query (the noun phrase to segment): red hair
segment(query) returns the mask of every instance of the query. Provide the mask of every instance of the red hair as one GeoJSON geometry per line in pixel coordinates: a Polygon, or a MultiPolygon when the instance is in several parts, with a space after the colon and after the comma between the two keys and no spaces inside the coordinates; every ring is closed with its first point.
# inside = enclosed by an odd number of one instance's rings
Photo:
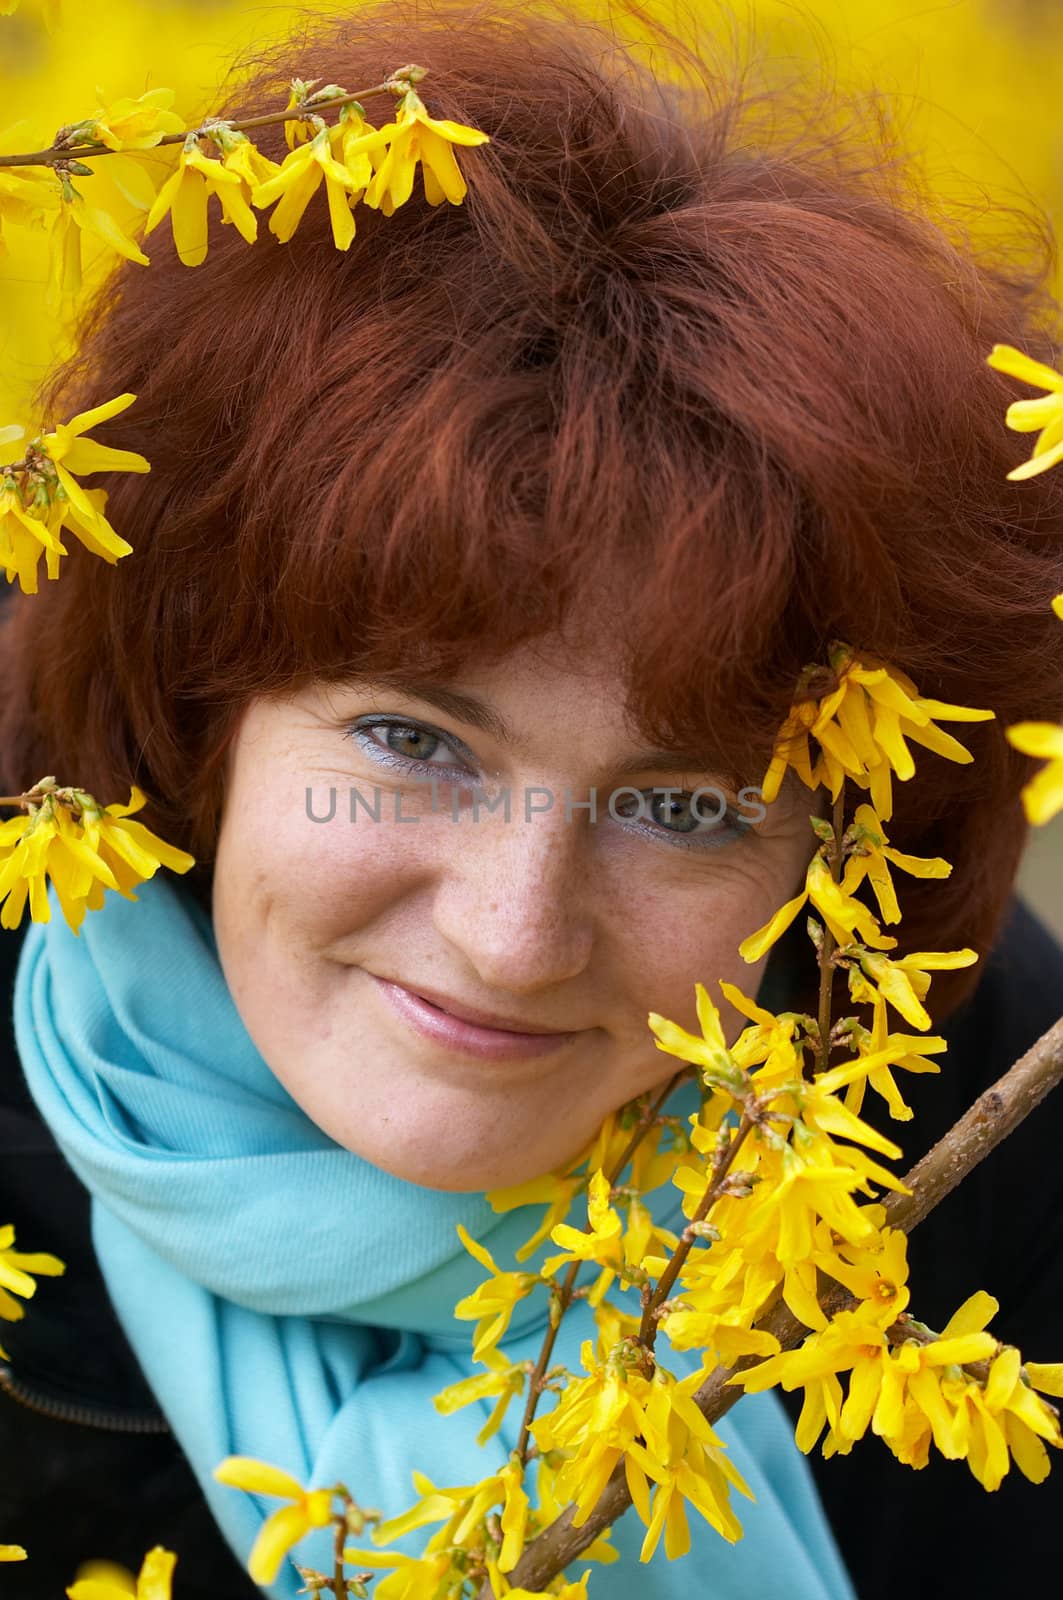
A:
{"type": "MultiPolygon", "coordinates": [[[[430,112],[486,130],[491,143],[457,153],[469,187],[463,205],[428,206],[420,189],[390,219],[359,205],[351,250],[335,250],[321,194],[287,245],[264,232],[252,247],[212,217],[208,260],[193,271],[179,262],[164,228],[150,239],[151,270],[122,263],[84,316],[76,354],[39,396],[48,424],[128,389],[139,399],[95,436],[149,456],[150,476],[101,475],[111,520],[135,551],[112,568],[74,544],[58,581],[3,608],[0,767],[8,794],[51,772],[114,801],[136,781],[152,798],[143,820],[201,860],[188,882],[206,896],[222,805],[226,751],[247,701],[306,682],[410,665],[444,675],[597,610],[610,623],[635,722],[656,742],[719,747],[745,782],[759,783],[800,671],[835,636],[902,667],[926,695],[994,710],[995,722],[951,725],[977,758],[963,767],[918,748],[916,779],[895,785],[894,845],[955,863],[947,883],[905,880],[899,949],[988,948],[1006,905],[1027,831],[1017,794],[1038,764],[1006,745],[1006,723],[1063,716],[1063,632],[1048,603],[1063,586],[1063,470],[1016,484],[1005,480],[1030,445],[1003,425],[1016,386],[984,363],[995,340],[1053,361],[1052,234],[1033,206],[1015,213],[1011,246],[974,244],[958,211],[942,218],[878,118],[809,83],[752,89],[746,68],[704,41],[689,47],[631,2],[622,6],[687,75],[656,79],[605,29],[562,2],[388,0],[321,21],[253,66],[221,113],[233,117],[276,108],[293,73],[359,90],[408,61],[430,69],[420,88],[430,112]]],[[[981,967],[935,976],[931,1010],[940,1019],[975,985],[981,967]]],[[[391,97],[368,97],[366,115],[378,125],[394,113],[391,97]]],[[[268,155],[285,153],[277,125],[256,135],[268,155]]]]}

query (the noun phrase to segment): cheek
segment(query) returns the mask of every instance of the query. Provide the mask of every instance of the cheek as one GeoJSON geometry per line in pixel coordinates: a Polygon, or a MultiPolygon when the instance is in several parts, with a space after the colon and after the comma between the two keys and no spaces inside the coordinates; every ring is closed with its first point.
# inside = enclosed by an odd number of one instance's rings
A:
{"type": "Polygon", "coordinates": [[[377,820],[359,805],[352,816],[348,785],[307,785],[305,778],[293,775],[289,780],[277,779],[235,796],[219,840],[215,876],[215,924],[221,941],[228,928],[252,937],[245,954],[258,960],[262,951],[254,951],[254,935],[282,948],[297,963],[378,919],[416,890],[431,873],[432,841],[418,837],[426,831],[393,821],[388,797],[384,795],[377,820]]]}
{"type": "Polygon", "coordinates": [[[652,1009],[697,1035],[701,1031],[697,1020],[695,984],[702,983],[719,1012],[730,1043],[748,1022],[723,996],[718,980],[733,984],[747,997],[754,1000],[768,962],[768,953],[751,963],[744,960],[737,949],[744,939],[763,925],[784,902],[798,892],[806,864],[791,851],[742,870],[719,871],[717,881],[681,894],[644,894],[637,899],[638,911],[628,925],[629,950],[638,957],[630,966],[630,991],[638,997],[643,1017],[652,1009]]]}

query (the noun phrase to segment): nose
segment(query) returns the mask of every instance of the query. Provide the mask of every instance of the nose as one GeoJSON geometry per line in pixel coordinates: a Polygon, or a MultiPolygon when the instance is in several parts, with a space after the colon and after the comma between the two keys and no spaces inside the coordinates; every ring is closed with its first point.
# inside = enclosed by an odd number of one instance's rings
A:
{"type": "Polygon", "coordinates": [[[463,817],[454,830],[454,842],[433,899],[433,922],[439,934],[460,951],[487,990],[533,996],[580,974],[590,961],[595,931],[588,896],[591,881],[583,830],[563,814],[534,816],[529,820],[515,813],[508,822],[501,816],[475,823],[463,817]]]}

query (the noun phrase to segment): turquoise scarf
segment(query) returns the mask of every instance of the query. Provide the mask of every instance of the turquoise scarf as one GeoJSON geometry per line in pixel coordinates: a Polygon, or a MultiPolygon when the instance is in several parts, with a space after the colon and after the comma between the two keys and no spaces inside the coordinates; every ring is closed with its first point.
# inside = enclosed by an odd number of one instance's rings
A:
{"type": "MultiPolygon", "coordinates": [[[[411,1470],[418,1467],[440,1486],[474,1482],[504,1465],[518,1432],[519,1405],[485,1448],[474,1443],[490,1401],[444,1417],[431,1404],[437,1391],[472,1372],[471,1324],[455,1321],[451,1308],[485,1276],[457,1239],[458,1221],[485,1244],[505,1271],[542,1216],[540,1206],[495,1215],[483,1194],[434,1191],[394,1178],[334,1143],[292,1100],[253,1046],[223,979],[208,913],[162,874],[140,887],[135,905],[114,894],[71,935],[52,892],[52,922],[27,929],[15,989],[15,1036],[30,1092],[70,1165],[92,1194],[92,1240],[116,1312],[228,1543],[243,1564],[263,1521],[281,1502],[219,1485],[211,1471],[227,1454],[252,1455],[284,1467],[308,1487],[343,1480],[359,1502],[393,1517],[415,1501],[411,1470]]],[[[660,1547],[647,1565],[637,1560],[644,1529],[631,1511],[613,1527],[620,1560],[592,1571],[590,1589],[613,1600],[743,1600],[785,1594],[788,1600],[853,1600],[849,1583],[782,1407],[771,1393],[743,1399],[718,1429],[756,1498],[736,1501],[745,1536],[730,1547],[691,1509],[692,1552],[671,1564],[660,1547]]],[[[530,1298],[502,1345],[516,1363],[537,1356],[545,1321],[545,1296],[530,1298]]],[[[554,1358],[580,1372],[580,1341],[594,1336],[592,1314],[578,1301],[563,1323],[554,1358]]],[[[292,1551],[299,1563],[330,1571],[331,1530],[314,1531],[292,1551]]],[[[650,1201],[662,1225],[682,1224],[678,1193],[666,1185],[650,1201]]],[[[302,1580],[289,1561],[266,1592],[271,1600],[293,1600],[302,1580]]],[[[694,1086],[684,1084],[667,1108],[685,1115],[695,1107],[694,1086]]],[[[394,1548],[417,1555],[431,1530],[407,1534],[394,1548]]],[[[668,1364],[681,1377],[697,1365],[694,1355],[669,1353],[668,1364]]],[[[586,1214],[578,1200],[568,1220],[581,1226],[586,1214]]]]}

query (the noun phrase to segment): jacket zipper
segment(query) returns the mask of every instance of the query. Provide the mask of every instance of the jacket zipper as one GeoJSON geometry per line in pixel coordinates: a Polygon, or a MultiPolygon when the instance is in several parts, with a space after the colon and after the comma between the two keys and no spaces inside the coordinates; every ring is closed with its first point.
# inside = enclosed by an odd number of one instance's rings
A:
{"type": "Polygon", "coordinates": [[[110,1431],[157,1434],[171,1432],[170,1425],[160,1413],[85,1406],[42,1393],[30,1387],[12,1373],[11,1367],[0,1362],[0,1389],[14,1400],[30,1409],[59,1420],[110,1431]]]}

